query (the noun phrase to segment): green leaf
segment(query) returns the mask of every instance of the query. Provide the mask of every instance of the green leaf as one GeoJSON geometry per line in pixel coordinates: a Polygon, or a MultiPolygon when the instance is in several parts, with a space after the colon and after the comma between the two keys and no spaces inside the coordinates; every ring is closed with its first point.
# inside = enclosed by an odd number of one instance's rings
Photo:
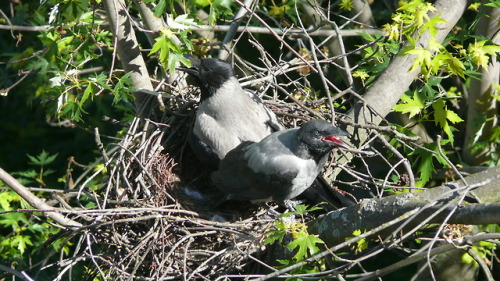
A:
{"type": "Polygon", "coordinates": [[[450,110],[446,110],[446,117],[450,122],[455,123],[462,122],[465,121],[461,118],[454,112],[450,110]]]}
{"type": "Polygon", "coordinates": [[[282,265],[283,266],[289,266],[293,264],[293,261],[291,260],[287,260],[277,259],[276,261],[282,265]]]}
{"type": "Polygon", "coordinates": [[[474,267],[477,267],[477,263],[473,257],[471,256],[466,252],[465,251],[462,255],[461,260],[463,263],[468,264],[474,264],[474,267]]]}
{"type": "Polygon", "coordinates": [[[91,93],[95,93],[95,85],[93,83],[89,83],[84,91],[84,92],[80,100],[80,106],[84,106],[83,105],[88,98],[90,97],[91,93]]]}
{"type": "Polygon", "coordinates": [[[17,212],[12,212],[10,213],[6,213],[1,215],[0,218],[0,224],[4,226],[5,227],[12,227],[13,231],[17,233],[21,231],[21,223],[25,224],[29,224],[29,222],[25,214],[17,212]]]}
{"type": "Polygon", "coordinates": [[[325,243],[321,239],[314,235],[308,234],[304,232],[297,232],[297,238],[286,246],[286,248],[293,249],[299,248],[293,258],[298,261],[302,260],[308,255],[306,254],[313,255],[321,250],[315,244],[325,243]]]}
{"type": "Polygon", "coordinates": [[[315,206],[309,207],[308,205],[300,204],[295,206],[295,212],[292,212],[299,215],[303,215],[307,213],[316,210],[318,210],[323,209],[317,205],[315,206]]]}
{"type": "Polygon", "coordinates": [[[27,155],[30,160],[30,164],[39,166],[43,166],[52,163],[58,155],[58,153],[51,155],[44,150],[39,155],[35,157],[28,154],[29,155],[27,155]]]}
{"type": "Polygon", "coordinates": [[[136,89],[132,87],[128,87],[133,83],[133,81],[130,77],[131,73],[133,72],[128,72],[119,79],[117,84],[115,86],[112,91],[114,95],[113,104],[117,104],[120,100],[124,99],[129,100],[133,100],[134,97],[130,94],[136,89]]]}
{"type": "Polygon", "coordinates": [[[341,4],[340,2],[339,7],[341,10],[350,11],[354,8],[354,4],[352,0],[341,0],[341,4]]]}
{"type": "Polygon", "coordinates": [[[266,233],[270,235],[264,239],[264,244],[273,244],[277,241],[281,242],[286,232],[282,230],[272,230],[266,233]]]}
{"type": "Polygon", "coordinates": [[[209,18],[209,22],[212,26],[213,25],[215,24],[217,20],[223,16],[227,16],[232,15],[231,7],[230,6],[233,1],[229,0],[213,0],[210,5],[209,18]]]}
{"type": "Polygon", "coordinates": [[[495,54],[500,52],[500,46],[494,45],[487,45],[483,47],[483,51],[488,54],[491,55],[495,55],[495,54]]]}
{"type": "Polygon", "coordinates": [[[489,58],[487,55],[491,56],[495,54],[500,52],[500,46],[494,45],[484,45],[489,41],[485,40],[482,40],[469,45],[468,50],[469,53],[472,61],[476,64],[476,66],[485,68],[487,70],[488,68],[489,58]]]}
{"type": "Polygon", "coordinates": [[[164,15],[167,11],[167,6],[168,6],[170,11],[174,11],[173,6],[174,4],[172,0],[160,0],[153,9],[153,13],[156,17],[160,17],[164,15]]]}
{"type": "Polygon", "coordinates": [[[446,23],[447,21],[437,16],[435,16],[427,21],[423,26],[421,30],[421,34],[422,33],[427,30],[429,30],[430,34],[434,37],[436,37],[438,29],[438,25],[442,23],[446,23]]]}
{"type": "Polygon", "coordinates": [[[479,11],[479,8],[482,4],[479,2],[475,2],[477,3],[472,3],[466,8],[469,10],[471,10],[477,12],[479,11]]]}
{"type": "Polygon", "coordinates": [[[13,201],[17,201],[12,193],[17,194],[12,191],[3,191],[1,192],[0,193],[0,211],[8,211],[12,210],[11,203],[13,201]]]}
{"type": "Polygon", "coordinates": [[[409,72],[411,72],[416,70],[420,67],[425,68],[427,69],[431,67],[432,57],[432,53],[430,50],[426,49],[419,48],[415,48],[406,52],[406,54],[411,54],[416,55],[412,66],[409,70],[409,72]]]}
{"type": "Polygon", "coordinates": [[[171,73],[175,71],[175,69],[179,63],[179,62],[185,65],[187,65],[191,62],[188,59],[181,54],[172,52],[169,56],[167,67],[167,68],[170,72],[171,73]]]}
{"type": "Polygon", "coordinates": [[[409,113],[409,117],[411,118],[416,115],[420,113],[425,107],[425,105],[420,97],[418,93],[414,92],[413,97],[406,95],[406,94],[401,97],[401,100],[405,102],[404,104],[398,104],[393,107],[393,110],[406,114],[407,113],[409,113]]]}
{"type": "Polygon", "coordinates": [[[500,8],[500,1],[498,0],[490,0],[490,3],[485,4],[483,5],[488,6],[496,8],[500,8]]]}
{"type": "Polygon", "coordinates": [[[203,7],[203,8],[209,5],[210,5],[211,1],[207,0],[195,0],[196,4],[199,6],[203,7]]]}
{"type": "Polygon", "coordinates": [[[15,246],[19,251],[22,255],[24,253],[28,246],[32,246],[33,244],[31,241],[31,240],[30,236],[22,235],[15,235],[17,236],[13,236],[11,240],[11,246],[15,246]]]}
{"type": "Polygon", "coordinates": [[[464,73],[465,67],[463,63],[457,58],[453,56],[450,54],[447,59],[446,61],[448,65],[448,69],[450,72],[451,73],[459,76],[463,78],[464,78],[464,73]]]}
{"type": "Polygon", "coordinates": [[[302,204],[300,204],[295,206],[295,212],[298,214],[305,214],[307,211],[307,206],[302,204]]]}
{"type": "Polygon", "coordinates": [[[447,110],[444,99],[440,99],[432,104],[434,111],[434,117],[435,123],[440,125],[440,126],[444,131],[453,145],[454,138],[452,130],[455,129],[449,125],[448,121],[455,123],[464,121],[456,113],[450,110],[447,110]]]}
{"type": "Polygon", "coordinates": [[[424,187],[426,183],[430,180],[434,171],[433,158],[433,157],[432,153],[424,150],[416,150],[415,152],[419,154],[420,162],[420,164],[418,168],[419,176],[419,181],[417,181],[416,186],[419,187],[424,187]]]}

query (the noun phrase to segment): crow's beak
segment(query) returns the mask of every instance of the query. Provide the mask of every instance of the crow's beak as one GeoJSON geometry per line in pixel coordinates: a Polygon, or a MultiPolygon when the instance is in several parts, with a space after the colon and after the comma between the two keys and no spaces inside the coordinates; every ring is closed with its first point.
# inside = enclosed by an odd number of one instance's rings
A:
{"type": "Polygon", "coordinates": [[[348,149],[352,148],[347,144],[347,143],[338,137],[339,135],[328,135],[323,137],[322,136],[322,141],[331,143],[336,146],[348,149]]]}
{"type": "Polygon", "coordinates": [[[346,137],[350,137],[350,134],[343,130],[335,127],[328,131],[329,135],[327,135],[323,137],[323,141],[327,141],[331,142],[337,146],[340,147],[344,148],[349,149],[351,148],[349,144],[348,144],[340,138],[338,138],[342,136],[346,137]]]}
{"type": "Polygon", "coordinates": [[[335,143],[340,147],[347,149],[352,149],[352,148],[348,143],[343,140],[339,138],[337,138],[337,141],[339,141],[335,143]]]}
{"type": "Polygon", "coordinates": [[[177,66],[176,70],[179,70],[187,73],[192,75],[196,77],[199,77],[199,72],[198,70],[194,68],[178,67],[177,66]]]}

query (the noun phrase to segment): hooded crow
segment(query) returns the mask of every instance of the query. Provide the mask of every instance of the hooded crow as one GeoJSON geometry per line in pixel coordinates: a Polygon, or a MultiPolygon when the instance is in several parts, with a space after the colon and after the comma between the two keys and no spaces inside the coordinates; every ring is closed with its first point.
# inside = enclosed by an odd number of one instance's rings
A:
{"type": "Polygon", "coordinates": [[[324,120],[315,119],[305,123],[301,128],[297,128],[279,131],[271,134],[259,142],[245,141],[228,153],[221,162],[218,170],[212,173],[212,179],[214,183],[225,195],[219,203],[232,199],[237,200],[266,201],[272,200],[280,202],[284,202],[299,195],[307,189],[314,181],[323,168],[328,158],[329,152],[335,147],[350,148],[339,136],[347,136],[347,133],[333,126],[324,120]]]}
{"type": "Polygon", "coordinates": [[[200,59],[191,58],[192,68],[177,68],[186,72],[196,79],[201,90],[200,104],[197,110],[194,127],[190,132],[188,138],[190,145],[200,161],[212,170],[216,170],[221,159],[231,150],[244,141],[250,141],[257,142],[273,132],[283,129],[282,124],[277,119],[274,113],[264,105],[258,96],[245,92],[239,83],[230,64],[222,60],[210,58],[200,59]]]}

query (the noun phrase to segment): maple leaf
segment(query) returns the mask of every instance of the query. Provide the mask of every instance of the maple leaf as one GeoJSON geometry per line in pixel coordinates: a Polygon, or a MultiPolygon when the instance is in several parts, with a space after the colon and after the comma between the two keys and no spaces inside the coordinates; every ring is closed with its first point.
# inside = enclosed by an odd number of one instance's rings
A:
{"type": "Polygon", "coordinates": [[[468,8],[466,9],[471,10],[477,12],[479,11],[479,6],[480,8],[481,4],[479,1],[478,3],[474,3],[470,4],[468,8]]]}
{"type": "Polygon", "coordinates": [[[450,73],[457,75],[463,78],[464,78],[464,73],[465,67],[463,63],[457,58],[449,54],[448,59],[447,57],[446,61],[448,65],[448,69],[450,73]]]}
{"type": "Polygon", "coordinates": [[[354,4],[352,0],[341,0],[341,3],[339,4],[339,8],[343,10],[350,11],[354,8],[354,4]]]}
{"type": "Polygon", "coordinates": [[[400,35],[399,28],[400,27],[396,24],[384,24],[382,27],[383,31],[385,32],[385,36],[387,36],[389,41],[394,40],[398,40],[400,35]]]}
{"type": "Polygon", "coordinates": [[[393,107],[393,110],[403,113],[409,113],[409,117],[411,118],[421,112],[421,110],[425,108],[425,105],[418,94],[419,93],[414,93],[413,98],[412,97],[407,95],[403,95],[400,99],[406,103],[400,104],[398,104],[393,107]]]}
{"type": "Polygon", "coordinates": [[[276,18],[282,17],[285,11],[285,7],[284,5],[280,6],[277,6],[273,1],[273,5],[270,6],[269,14],[274,17],[278,17],[276,18]]]}
{"type": "Polygon", "coordinates": [[[303,260],[306,256],[309,251],[309,255],[313,255],[321,250],[315,245],[321,243],[325,243],[321,239],[314,235],[309,234],[304,232],[297,232],[297,238],[285,247],[290,249],[294,249],[298,247],[297,253],[292,257],[298,261],[303,260]]]}
{"type": "Polygon", "coordinates": [[[473,62],[479,67],[483,67],[487,71],[488,71],[488,67],[489,59],[488,55],[493,55],[500,52],[500,46],[492,45],[485,45],[487,41],[483,40],[469,45],[468,50],[468,51],[473,62]]]}
{"type": "Polygon", "coordinates": [[[430,50],[426,49],[419,48],[415,48],[406,52],[406,54],[412,54],[416,55],[416,59],[415,57],[412,67],[409,69],[409,73],[415,70],[419,67],[423,67],[427,68],[427,69],[431,67],[432,56],[432,52],[430,50]]]}
{"type": "Polygon", "coordinates": [[[420,160],[420,164],[418,168],[419,176],[420,179],[416,184],[417,187],[423,187],[429,181],[432,176],[432,172],[434,171],[433,158],[432,153],[424,150],[423,149],[419,149],[414,152],[418,153],[420,160]]]}
{"type": "Polygon", "coordinates": [[[361,70],[356,70],[358,71],[353,72],[353,77],[357,77],[364,81],[365,80],[370,77],[367,73],[361,70]]]}
{"type": "Polygon", "coordinates": [[[449,125],[448,121],[455,123],[464,121],[454,112],[450,110],[447,110],[444,99],[440,99],[432,104],[434,111],[434,117],[435,123],[440,125],[440,126],[444,131],[447,135],[452,144],[453,144],[454,139],[452,131],[454,128],[449,125]]]}

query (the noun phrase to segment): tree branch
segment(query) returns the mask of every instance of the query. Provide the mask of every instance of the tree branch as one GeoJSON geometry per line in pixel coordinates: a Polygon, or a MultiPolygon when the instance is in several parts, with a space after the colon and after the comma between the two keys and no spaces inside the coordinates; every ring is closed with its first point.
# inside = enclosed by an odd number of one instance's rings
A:
{"type": "MultiPolygon", "coordinates": [[[[300,37],[304,35],[304,29],[300,29],[296,28],[283,30],[282,28],[269,28],[257,26],[241,26],[236,28],[235,32],[246,32],[254,34],[257,33],[264,34],[268,34],[287,35],[296,37],[300,37]]],[[[361,29],[343,29],[338,32],[342,37],[347,37],[358,36],[363,33],[372,34],[370,35],[382,33],[379,29],[371,28],[365,28],[361,29]]],[[[228,32],[232,27],[229,25],[218,25],[214,26],[202,25],[195,27],[191,27],[191,30],[196,31],[207,31],[224,32],[228,32]]],[[[332,36],[336,37],[336,31],[332,29],[318,29],[307,33],[310,36],[319,36],[321,37],[332,36]]]]}
{"type": "MultiPolygon", "coordinates": [[[[373,85],[364,96],[364,101],[360,101],[353,109],[348,112],[348,118],[353,121],[360,124],[379,124],[384,116],[391,112],[393,106],[399,101],[401,97],[415,79],[420,72],[420,68],[411,72],[408,71],[414,62],[416,55],[406,55],[401,52],[396,55],[387,68],[377,79],[373,85]]],[[[442,43],[445,38],[460,18],[465,9],[466,1],[462,0],[439,0],[434,3],[437,11],[430,16],[433,17],[439,16],[447,22],[439,25],[436,37],[436,43],[442,43]]],[[[425,49],[428,47],[431,36],[428,32],[424,32],[415,45],[425,49]]],[[[362,130],[358,130],[357,134],[361,145],[367,138],[367,134],[362,130]]],[[[349,133],[353,133],[353,129],[349,127],[349,133]]]]}
{"type": "MultiPolygon", "coordinates": [[[[456,249],[458,245],[454,244],[446,244],[432,249],[429,254],[427,251],[416,253],[398,262],[384,268],[374,271],[363,277],[355,280],[356,281],[365,281],[374,280],[379,277],[384,276],[397,270],[419,261],[427,257],[428,255],[433,256],[456,249]]],[[[500,234],[496,233],[489,233],[487,234],[481,234],[469,237],[465,237],[461,245],[471,245],[480,241],[491,239],[500,239],[500,234]]]]}
{"type": "MultiPolygon", "coordinates": [[[[492,56],[488,68],[480,67],[481,79],[471,79],[467,99],[467,112],[463,154],[464,160],[471,165],[482,165],[493,159],[493,155],[498,148],[495,142],[488,141],[494,133],[499,123],[498,110],[498,103],[494,96],[499,94],[495,86],[498,82],[500,74],[500,62],[497,61],[498,56],[492,56]],[[475,144],[479,141],[487,142],[490,144],[480,149],[476,149],[475,144]]],[[[500,9],[491,7],[484,6],[485,10],[485,15],[479,18],[476,31],[477,36],[484,36],[491,39],[496,44],[500,44],[500,36],[498,36],[498,19],[500,16],[500,9]]],[[[483,4],[488,3],[483,0],[483,4]]]]}
{"type": "MultiPolygon", "coordinates": [[[[353,232],[360,229],[372,229],[402,215],[411,210],[420,209],[419,214],[406,227],[418,226],[422,218],[427,218],[441,208],[440,213],[430,219],[428,223],[440,223],[454,206],[454,202],[460,197],[460,191],[471,186],[477,186],[473,193],[485,204],[469,204],[465,203],[460,206],[450,219],[448,223],[467,224],[483,224],[500,223],[500,194],[497,189],[500,184],[500,167],[495,167],[480,173],[472,175],[466,178],[469,186],[465,186],[460,182],[426,190],[416,193],[411,193],[398,194],[382,198],[364,200],[360,204],[332,212],[309,223],[310,232],[316,234],[329,245],[334,245],[344,241],[346,237],[351,237],[353,232]],[[333,230],[330,226],[336,226],[333,230]]],[[[402,224],[398,224],[377,233],[381,235],[389,234],[402,224]]]]}
{"type": "Polygon", "coordinates": [[[33,207],[43,212],[42,213],[56,222],[66,227],[81,227],[81,224],[66,217],[59,213],[59,209],[52,207],[48,205],[41,199],[36,196],[9,174],[0,167],[0,180],[1,180],[10,187],[33,207]]]}
{"type": "MultiPolygon", "coordinates": [[[[108,17],[112,32],[113,32],[116,44],[115,45],[121,62],[125,72],[131,72],[131,78],[133,82],[132,86],[136,88],[138,92],[142,89],[153,91],[153,88],[145,62],[141,54],[133,26],[125,10],[125,4],[123,0],[106,0],[103,1],[108,17]]],[[[147,96],[137,93],[135,94],[136,99],[135,104],[137,109],[141,109],[147,96]]]]}

